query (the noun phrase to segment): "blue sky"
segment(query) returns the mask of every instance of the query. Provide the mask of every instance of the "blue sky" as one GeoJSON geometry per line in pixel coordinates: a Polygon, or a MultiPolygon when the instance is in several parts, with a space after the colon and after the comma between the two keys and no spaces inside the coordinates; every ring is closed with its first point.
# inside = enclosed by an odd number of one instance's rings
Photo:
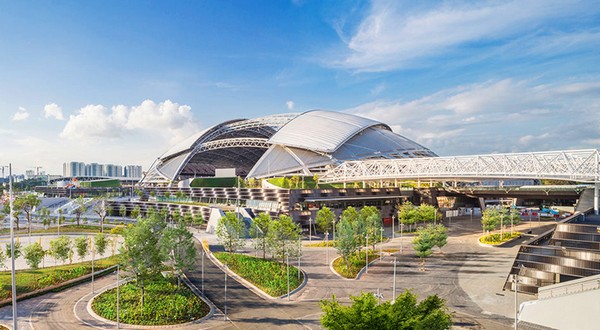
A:
{"type": "Polygon", "coordinates": [[[61,173],[63,161],[74,161],[150,165],[153,160],[177,142],[199,130],[230,118],[248,118],[286,112],[300,112],[317,108],[349,112],[384,121],[397,132],[425,145],[441,155],[590,148],[600,147],[600,5],[595,1],[264,1],[0,1],[0,165],[12,162],[18,173],[39,165],[51,173],[61,173]]]}

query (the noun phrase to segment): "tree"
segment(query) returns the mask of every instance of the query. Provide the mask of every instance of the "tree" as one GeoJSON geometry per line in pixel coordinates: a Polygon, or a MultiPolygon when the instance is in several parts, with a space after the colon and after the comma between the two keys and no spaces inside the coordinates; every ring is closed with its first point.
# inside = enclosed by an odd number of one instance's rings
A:
{"type": "Polygon", "coordinates": [[[333,227],[333,225],[335,218],[335,213],[329,208],[325,206],[323,206],[317,213],[316,217],[315,222],[317,226],[323,233],[331,231],[333,227]]]}
{"type": "Polygon", "coordinates": [[[57,228],[58,233],[60,236],[60,227],[65,221],[64,210],[61,208],[59,208],[58,211],[59,215],[57,221],[58,221],[57,228]]]}
{"type": "MultiPolygon", "coordinates": [[[[19,219],[21,212],[21,203],[17,203],[17,202],[16,198],[13,202],[13,220],[15,224],[16,230],[19,230],[19,219]]],[[[10,204],[8,200],[4,203],[3,212],[5,215],[10,216],[10,204]]]]}
{"type": "Polygon", "coordinates": [[[436,208],[432,205],[426,204],[424,203],[418,206],[418,221],[423,222],[434,222],[434,220],[438,218],[437,216],[437,212],[436,208]]]}
{"type": "Polygon", "coordinates": [[[519,210],[515,208],[511,208],[509,214],[508,213],[509,220],[511,224],[511,236],[513,235],[514,229],[513,229],[515,224],[516,225],[520,223],[522,219],[519,210]]]}
{"type": "Polygon", "coordinates": [[[319,187],[318,182],[319,184],[319,176],[316,174],[314,174],[313,177],[313,179],[315,183],[315,188],[318,189],[319,187]]]}
{"type": "Polygon", "coordinates": [[[164,194],[164,197],[168,200],[170,199],[171,195],[172,194],[168,191],[167,190],[164,194]]]}
{"type": "Polygon", "coordinates": [[[185,223],[179,222],[175,228],[165,228],[160,244],[162,252],[170,263],[178,276],[178,286],[180,289],[180,277],[183,272],[193,266],[195,262],[197,251],[194,245],[193,237],[192,233],[187,230],[185,223]]]}
{"type": "Polygon", "coordinates": [[[294,184],[296,189],[298,189],[298,185],[300,180],[300,177],[297,175],[293,175],[290,180],[294,184]]]}
{"type": "Polygon", "coordinates": [[[103,225],[108,213],[107,214],[106,200],[104,199],[99,199],[93,209],[94,213],[95,213],[99,216],[99,220],[101,228],[101,233],[103,233],[103,225]]]}
{"type": "Polygon", "coordinates": [[[418,235],[413,240],[412,244],[417,256],[419,256],[421,264],[420,265],[420,271],[425,271],[425,261],[427,257],[431,255],[432,249],[435,245],[435,239],[433,234],[431,230],[427,230],[426,228],[420,228],[418,231],[418,235]]]}
{"type": "Polygon", "coordinates": [[[186,195],[182,192],[184,191],[178,190],[175,194],[176,197],[178,201],[180,201],[184,199],[182,198],[186,195]]]}
{"type": "MultiPolygon", "coordinates": [[[[20,257],[21,256],[22,248],[21,250],[22,245],[21,245],[20,241],[16,240],[14,244],[14,258],[16,259],[20,257]]],[[[9,243],[7,244],[6,245],[6,254],[8,258],[11,258],[11,244],[9,243]]]]}
{"type": "Polygon", "coordinates": [[[501,218],[500,214],[498,210],[494,208],[488,208],[483,211],[483,213],[481,219],[482,227],[484,231],[485,232],[489,232],[495,230],[501,222],[501,218]]]}
{"type": "Polygon", "coordinates": [[[270,224],[267,234],[267,238],[266,242],[269,250],[273,256],[278,257],[283,261],[285,260],[285,256],[296,257],[301,256],[301,238],[302,238],[300,226],[296,223],[294,223],[291,217],[286,215],[280,215],[277,219],[273,219],[270,224]]]}
{"type": "Polygon", "coordinates": [[[359,219],[359,214],[355,207],[349,206],[342,212],[342,219],[347,219],[351,225],[352,224],[359,219]]]}
{"type": "Polygon", "coordinates": [[[83,213],[84,214],[86,212],[87,208],[85,204],[87,204],[86,203],[82,196],[79,196],[75,201],[76,208],[74,210],[76,217],[77,226],[80,226],[80,219],[83,213]]]}
{"type": "Polygon", "coordinates": [[[434,245],[438,247],[443,254],[442,248],[447,244],[448,233],[448,229],[442,224],[438,224],[436,225],[431,227],[432,229],[434,240],[434,245]]]}
{"type": "Polygon", "coordinates": [[[219,221],[216,228],[216,231],[219,242],[223,245],[226,251],[230,252],[234,252],[245,245],[245,227],[244,223],[235,213],[231,212],[227,212],[219,221]]]}
{"type": "Polygon", "coordinates": [[[4,269],[5,267],[4,263],[8,257],[4,250],[0,249],[0,264],[4,269]]]}
{"type": "Polygon", "coordinates": [[[200,226],[204,223],[204,219],[202,214],[201,212],[197,212],[193,217],[193,224],[199,227],[197,228],[200,229],[200,226]]]}
{"type": "Polygon", "coordinates": [[[32,218],[31,217],[33,212],[36,208],[41,203],[41,199],[35,194],[27,194],[25,195],[21,195],[16,198],[13,204],[18,205],[18,208],[24,212],[28,223],[28,231],[31,235],[32,218]]]}
{"type": "Polygon", "coordinates": [[[108,243],[108,241],[107,236],[102,233],[100,233],[95,236],[94,241],[94,245],[97,252],[102,256],[103,256],[106,250],[108,243]]]}
{"type": "Polygon", "coordinates": [[[401,224],[404,225],[409,225],[409,228],[412,229],[412,225],[416,223],[418,220],[419,216],[417,208],[409,201],[405,201],[401,206],[398,212],[398,218],[401,224]]]}
{"type": "Polygon", "coordinates": [[[168,220],[169,214],[170,214],[168,208],[163,206],[160,210],[159,213],[159,214],[163,219],[165,222],[165,224],[168,220]]]}
{"type": "Polygon", "coordinates": [[[351,268],[350,267],[349,262],[349,257],[353,254],[358,250],[359,246],[356,241],[354,229],[349,219],[343,218],[337,225],[337,234],[336,249],[338,253],[343,259],[346,264],[347,269],[351,268]]]}
{"type": "Polygon", "coordinates": [[[185,211],[183,219],[185,224],[188,225],[192,225],[193,223],[193,216],[190,211],[185,211]]]}
{"type": "Polygon", "coordinates": [[[125,205],[121,205],[119,208],[119,213],[122,218],[125,218],[127,211],[127,209],[125,205]]]}
{"type": "Polygon", "coordinates": [[[382,226],[380,214],[377,208],[373,206],[366,206],[361,209],[359,213],[359,220],[364,222],[365,231],[365,235],[368,236],[368,240],[372,243],[373,250],[376,243],[380,240],[381,236],[381,230],[382,226]]]}
{"type": "Polygon", "coordinates": [[[332,301],[324,300],[319,303],[322,309],[321,324],[327,329],[337,330],[354,329],[360,330],[381,329],[385,330],[398,329],[417,329],[440,330],[450,329],[452,325],[452,317],[445,306],[445,302],[436,295],[429,296],[417,304],[417,296],[407,290],[404,294],[399,295],[393,302],[389,301],[379,304],[377,298],[371,293],[364,292],[359,296],[351,296],[352,303],[349,307],[341,305],[333,295],[332,301]]]}
{"type": "Polygon", "coordinates": [[[84,260],[82,259],[87,255],[89,248],[89,240],[84,236],[80,236],[76,238],[75,239],[75,248],[79,257],[80,260],[84,260]]]}
{"type": "Polygon", "coordinates": [[[131,212],[131,217],[135,219],[137,219],[141,214],[141,210],[139,205],[136,205],[131,212]]]}
{"type": "Polygon", "coordinates": [[[42,224],[44,225],[46,229],[50,225],[51,221],[50,216],[50,212],[46,207],[42,207],[38,213],[38,214],[41,219],[42,224]]]}
{"type": "Polygon", "coordinates": [[[160,243],[165,223],[156,215],[152,217],[140,218],[135,225],[126,227],[123,232],[123,244],[120,249],[121,259],[124,265],[125,269],[132,273],[141,292],[141,305],[144,306],[145,281],[160,272],[164,256],[161,252],[160,243]]]}
{"type": "Polygon", "coordinates": [[[72,243],[71,239],[67,236],[61,236],[57,238],[50,241],[50,248],[47,253],[57,260],[60,260],[64,264],[67,259],[71,259],[73,255],[72,243]]]}
{"type": "Polygon", "coordinates": [[[263,260],[266,256],[267,247],[267,238],[271,224],[272,220],[268,214],[263,212],[259,214],[253,220],[252,226],[250,228],[250,233],[251,237],[254,237],[255,249],[258,250],[262,250],[263,260]]]}
{"type": "Polygon", "coordinates": [[[26,262],[30,267],[34,269],[38,269],[39,265],[42,261],[46,253],[46,252],[43,248],[40,243],[36,242],[30,244],[23,249],[24,255],[26,262]]]}

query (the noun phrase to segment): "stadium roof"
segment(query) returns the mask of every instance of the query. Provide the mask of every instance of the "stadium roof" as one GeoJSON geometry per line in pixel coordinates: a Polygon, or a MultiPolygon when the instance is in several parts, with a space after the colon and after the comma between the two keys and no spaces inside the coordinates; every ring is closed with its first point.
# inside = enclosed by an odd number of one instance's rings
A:
{"type": "Polygon", "coordinates": [[[192,177],[213,176],[217,168],[236,168],[236,175],[259,178],[299,174],[304,175],[313,175],[343,161],[367,159],[387,159],[413,157],[427,157],[436,156],[433,152],[415,142],[393,132],[388,125],[369,119],[349,114],[322,110],[314,110],[299,114],[285,114],[249,119],[230,120],[211,127],[200,132],[174,146],[157,159],[142,181],[144,183],[172,182],[192,177]]]}

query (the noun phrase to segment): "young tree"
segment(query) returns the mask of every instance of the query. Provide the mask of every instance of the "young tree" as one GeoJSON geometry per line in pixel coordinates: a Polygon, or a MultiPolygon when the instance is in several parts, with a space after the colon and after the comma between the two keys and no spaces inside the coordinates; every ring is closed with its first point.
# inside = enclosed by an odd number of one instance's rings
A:
{"type": "Polygon", "coordinates": [[[167,207],[164,206],[160,209],[159,214],[166,224],[167,221],[168,223],[168,218],[170,213],[167,207]]]}
{"type": "Polygon", "coordinates": [[[420,266],[420,271],[425,271],[425,261],[427,257],[431,255],[432,249],[435,245],[435,241],[434,236],[431,231],[424,228],[418,229],[418,235],[413,240],[413,247],[416,253],[420,258],[421,263],[420,266]]]}
{"type": "Polygon", "coordinates": [[[433,223],[435,219],[439,219],[437,215],[437,211],[435,207],[433,205],[425,204],[426,203],[419,205],[418,210],[418,217],[419,221],[424,222],[429,222],[433,223]]]}
{"type": "Polygon", "coordinates": [[[67,236],[61,236],[57,238],[50,241],[50,249],[48,250],[48,254],[53,257],[57,260],[60,260],[64,264],[67,259],[71,259],[73,255],[72,243],[71,239],[67,236]]]}
{"type": "Polygon", "coordinates": [[[254,237],[255,249],[258,250],[262,250],[263,260],[266,256],[267,247],[267,239],[272,220],[270,216],[266,213],[261,213],[253,219],[252,227],[251,225],[250,229],[250,233],[251,237],[254,237]]]}
{"type": "Polygon", "coordinates": [[[154,217],[140,218],[134,226],[128,226],[123,232],[123,244],[120,250],[123,263],[125,268],[133,274],[136,280],[136,284],[141,288],[141,305],[144,306],[145,281],[160,272],[164,256],[161,252],[159,243],[161,239],[165,224],[156,214],[154,217]]]}
{"type": "Polygon", "coordinates": [[[89,241],[87,237],[83,236],[80,236],[75,238],[75,248],[79,257],[80,260],[84,260],[82,259],[88,254],[89,246],[89,241]]]}
{"type": "Polygon", "coordinates": [[[298,185],[300,180],[300,177],[297,175],[293,175],[290,180],[294,184],[296,189],[298,189],[298,185]]]}
{"type": "MultiPolygon", "coordinates": [[[[21,245],[20,241],[16,240],[14,244],[14,258],[16,259],[20,257],[21,256],[22,248],[21,250],[22,245],[21,245]]],[[[11,244],[6,244],[6,252],[7,258],[11,258],[11,244]]]]}
{"type": "Polygon", "coordinates": [[[81,216],[85,213],[87,209],[85,201],[82,196],[79,196],[75,201],[76,208],[74,210],[76,218],[77,226],[80,226],[80,220],[81,216]]]}
{"type": "Polygon", "coordinates": [[[508,216],[511,226],[511,236],[513,235],[514,229],[514,225],[516,225],[520,223],[522,219],[519,210],[515,208],[511,208],[509,213],[508,216]]]}
{"type": "Polygon", "coordinates": [[[57,232],[59,236],[60,234],[60,227],[65,221],[64,211],[61,207],[60,209],[59,207],[58,212],[59,215],[57,221],[58,221],[57,228],[57,232]]]}
{"type": "Polygon", "coordinates": [[[381,236],[381,230],[382,226],[381,219],[379,215],[374,213],[370,213],[365,220],[365,233],[368,237],[368,241],[372,243],[373,250],[375,248],[375,244],[380,240],[381,236]]]}
{"type": "Polygon", "coordinates": [[[0,249],[0,267],[1,265],[3,269],[4,268],[6,267],[4,263],[8,257],[4,250],[0,249]]]}
{"type": "Polygon", "coordinates": [[[46,207],[42,207],[38,213],[42,223],[45,227],[47,229],[51,222],[50,216],[50,212],[46,207]]]}
{"type": "Polygon", "coordinates": [[[42,261],[46,253],[46,252],[43,248],[40,243],[36,242],[30,244],[23,249],[24,257],[28,265],[33,269],[38,269],[39,265],[42,261]]]}
{"type": "Polygon", "coordinates": [[[104,222],[107,216],[107,210],[106,201],[104,198],[100,198],[102,199],[97,200],[96,204],[93,209],[94,213],[95,213],[99,216],[99,220],[101,228],[101,233],[103,233],[103,228],[104,222]]]}
{"type": "Polygon", "coordinates": [[[188,225],[192,225],[193,223],[193,217],[190,211],[185,211],[183,219],[185,224],[188,225]]]}
{"type": "Polygon", "coordinates": [[[494,208],[488,208],[483,211],[483,213],[481,219],[482,227],[484,232],[489,232],[494,230],[497,228],[501,221],[500,216],[500,214],[498,210],[494,208]]]}
{"type": "Polygon", "coordinates": [[[95,236],[94,241],[94,245],[96,250],[100,256],[103,256],[106,251],[107,246],[108,244],[108,240],[106,235],[102,233],[100,233],[95,236]]]}
{"type": "Polygon", "coordinates": [[[419,217],[417,209],[410,201],[405,201],[401,206],[398,212],[398,218],[401,224],[404,225],[409,225],[409,228],[412,229],[412,225],[417,222],[417,220],[419,217]]]}
{"type": "Polygon", "coordinates": [[[216,233],[219,241],[224,247],[226,251],[230,252],[234,252],[245,245],[246,229],[243,220],[238,217],[235,213],[231,212],[227,212],[219,221],[216,228],[216,233]]]}
{"type": "Polygon", "coordinates": [[[202,214],[201,212],[197,212],[193,217],[193,224],[197,226],[198,228],[199,231],[201,226],[204,222],[204,219],[202,214]]]}
{"type": "Polygon", "coordinates": [[[314,173],[313,178],[315,184],[315,188],[318,189],[319,187],[318,182],[319,184],[319,177],[316,173],[315,175],[314,173]]]}
{"type": "Polygon", "coordinates": [[[195,262],[197,251],[194,245],[193,237],[192,233],[187,230],[185,223],[181,222],[175,227],[165,229],[160,243],[162,252],[170,263],[178,276],[178,288],[181,288],[180,277],[183,272],[193,266],[195,262]]]}
{"type": "Polygon", "coordinates": [[[135,219],[139,219],[137,218],[140,217],[141,213],[141,210],[139,205],[136,205],[131,212],[131,217],[135,219]]]}
{"type": "Polygon", "coordinates": [[[119,209],[119,213],[122,218],[126,218],[125,217],[127,213],[127,209],[125,205],[120,205],[119,209]]]}
{"type": "Polygon", "coordinates": [[[355,237],[355,233],[352,225],[348,219],[342,217],[342,219],[337,225],[337,237],[336,248],[339,254],[343,259],[346,264],[347,269],[351,268],[350,267],[349,262],[349,257],[354,254],[358,250],[359,246],[356,241],[355,237]]]}
{"type": "Polygon", "coordinates": [[[178,201],[182,201],[182,200],[185,195],[181,190],[178,190],[175,195],[178,201]]]}
{"type": "Polygon", "coordinates": [[[276,219],[272,219],[267,235],[267,245],[272,255],[279,258],[284,261],[286,255],[290,257],[298,257],[301,253],[301,229],[299,225],[293,222],[291,217],[285,215],[281,215],[276,219]]]}
{"type": "MultiPolygon", "coordinates": [[[[21,203],[17,203],[17,199],[15,199],[13,203],[13,220],[15,224],[16,230],[19,230],[19,218],[21,214],[21,203]]],[[[10,216],[10,204],[8,200],[4,203],[3,210],[2,212],[7,216],[10,216]]]]}
{"type": "Polygon", "coordinates": [[[342,212],[342,219],[347,219],[350,224],[352,224],[359,219],[359,214],[355,207],[349,206],[342,212]]]}
{"type": "Polygon", "coordinates": [[[323,206],[317,213],[316,217],[315,222],[317,226],[323,233],[328,232],[332,230],[335,218],[335,213],[329,208],[325,206],[323,206]]]}
{"type": "Polygon", "coordinates": [[[21,195],[17,197],[13,203],[18,205],[18,208],[24,212],[28,223],[28,231],[31,235],[32,219],[32,214],[36,208],[41,203],[41,199],[35,194],[28,194],[26,195],[21,195]]]}
{"type": "Polygon", "coordinates": [[[442,248],[447,244],[448,233],[448,229],[442,224],[438,224],[433,226],[428,226],[432,232],[433,236],[434,244],[435,247],[436,245],[443,254],[442,248]]]}

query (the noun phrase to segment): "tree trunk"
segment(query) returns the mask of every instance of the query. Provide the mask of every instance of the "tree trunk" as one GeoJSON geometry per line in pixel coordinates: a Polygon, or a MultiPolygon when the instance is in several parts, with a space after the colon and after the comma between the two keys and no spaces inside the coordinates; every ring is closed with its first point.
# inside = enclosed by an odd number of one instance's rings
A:
{"type": "Polygon", "coordinates": [[[142,279],[141,284],[141,304],[143,310],[144,302],[145,289],[144,286],[144,282],[142,279]]]}

